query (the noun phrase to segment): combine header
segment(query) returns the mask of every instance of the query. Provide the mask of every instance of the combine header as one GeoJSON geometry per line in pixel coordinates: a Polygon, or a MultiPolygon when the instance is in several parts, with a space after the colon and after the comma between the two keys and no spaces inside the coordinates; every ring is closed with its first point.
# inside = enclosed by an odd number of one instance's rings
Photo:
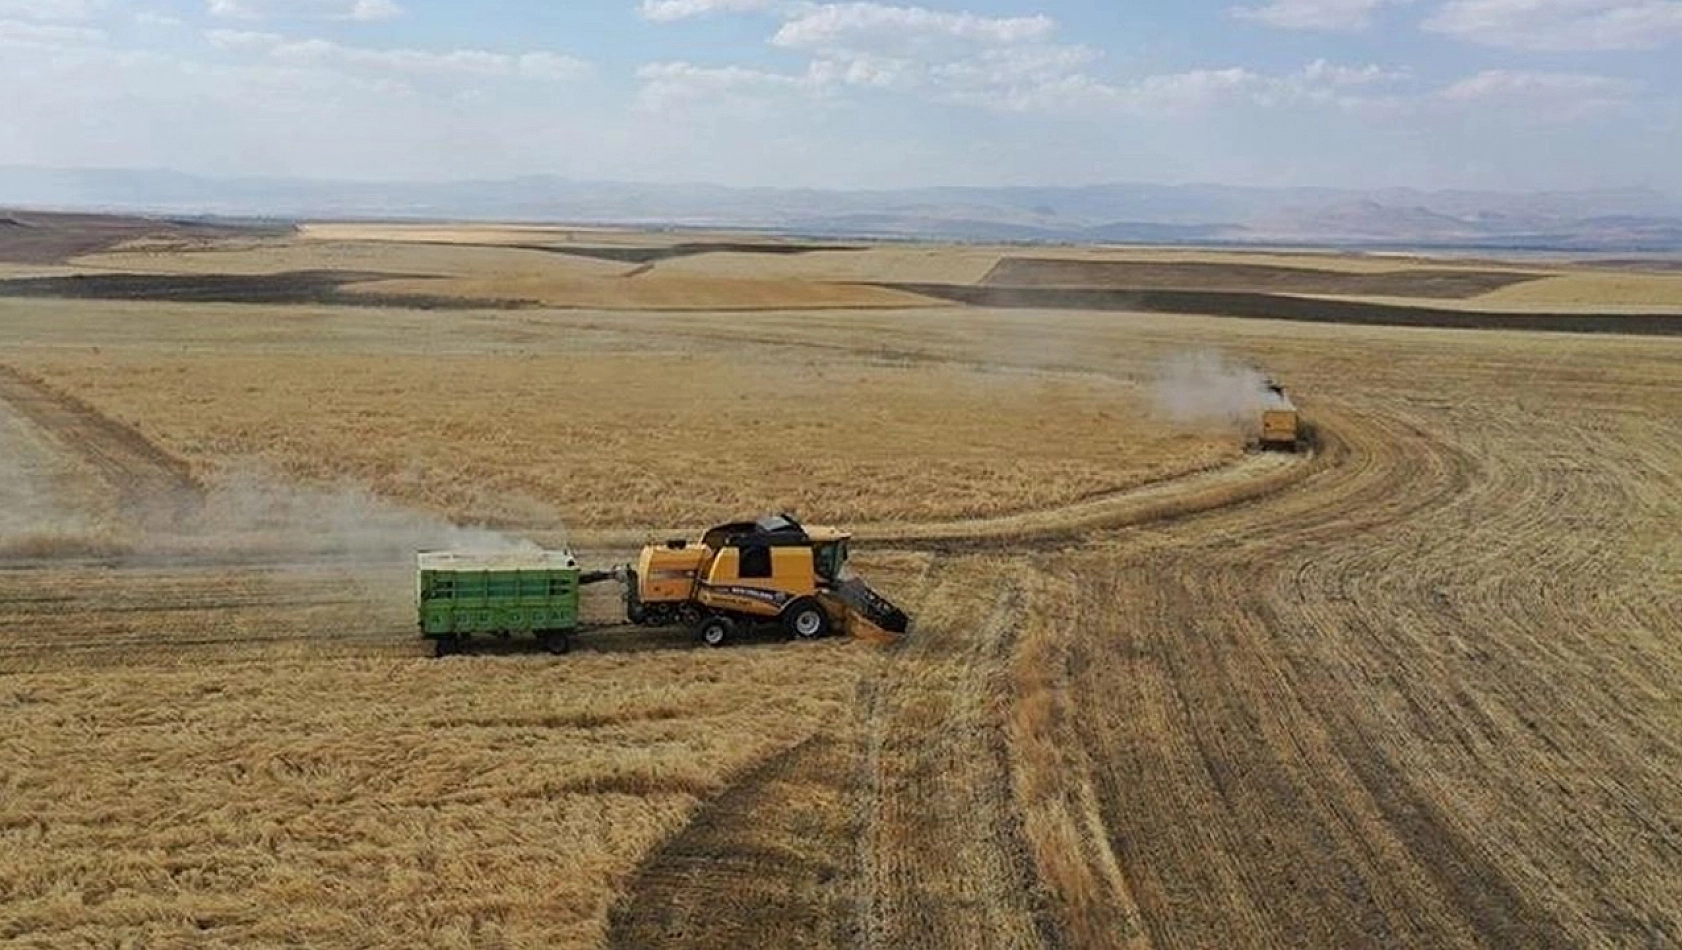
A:
{"type": "Polygon", "coordinates": [[[708,646],[722,646],[746,626],[776,623],[793,638],[812,639],[838,631],[870,639],[906,633],[910,618],[860,580],[846,575],[850,535],[832,528],[805,527],[786,514],[749,522],[732,523],[708,530],[698,541],[679,539],[645,547],[635,565],[584,573],[570,553],[559,551],[486,556],[434,553],[420,554],[417,593],[421,636],[433,640],[438,656],[456,652],[470,637],[532,635],[553,653],[567,652],[572,635],[585,629],[580,621],[580,595],[583,586],[617,579],[623,584],[626,621],[641,627],[688,627],[708,646]]]}

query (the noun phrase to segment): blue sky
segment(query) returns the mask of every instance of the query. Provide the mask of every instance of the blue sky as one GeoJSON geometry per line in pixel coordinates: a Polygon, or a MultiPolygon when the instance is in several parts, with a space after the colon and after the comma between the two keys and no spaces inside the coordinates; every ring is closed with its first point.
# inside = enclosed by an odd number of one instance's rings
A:
{"type": "Polygon", "coordinates": [[[1682,193],[1682,0],[1188,0],[1118,4],[1093,0],[923,0],[919,3],[810,0],[552,0],[548,2],[411,0],[0,0],[0,164],[172,168],[199,173],[369,179],[455,179],[553,173],[578,178],[834,187],[1143,182],[1530,189],[1650,186],[1682,193]]]}

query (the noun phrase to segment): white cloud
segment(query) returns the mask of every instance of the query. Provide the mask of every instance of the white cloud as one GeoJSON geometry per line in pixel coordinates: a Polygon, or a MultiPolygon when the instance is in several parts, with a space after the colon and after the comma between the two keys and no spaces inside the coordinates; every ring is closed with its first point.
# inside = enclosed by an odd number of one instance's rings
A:
{"type": "MultiPolygon", "coordinates": [[[[930,56],[800,56],[783,69],[661,63],[642,69],[638,84],[647,95],[689,97],[658,113],[639,110],[610,86],[563,86],[520,78],[484,79],[455,65],[427,73],[378,67],[317,49],[315,61],[271,57],[289,29],[235,21],[195,58],[175,45],[146,54],[120,45],[133,8],[111,4],[111,39],[92,33],[31,33],[31,38],[81,46],[0,49],[0,114],[1,163],[58,167],[116,163],[220,174],[373,179],[465,179],[550,173],[578,179],[708,180],[732,183],[877,187],[920,184],[1122,180],[1203,180],[1526,188],[1586,187],[1644,181],[1682,189],[1674,153],[1682,121],[1665,76],[1649,75],[1647,89],[1605,77],[1493,72],[1437,85],[1355,59],[1267,71],[1245,61],[1144,75],[1104,66],[1098,52],[1045,39],[1013,44],[968,44],[930,56]],[[997,113],[983,118],[931,114],[927,102],[960,102],[997,113]],[[744,104],[721,111],[703,106],[720,101],[744,104]],[[1077,121],[1043,121],[1041,114],[1069,115],[1077,121]]],[[[496,70],[543,71],[544,59],[496,70]]],[[[82,28],[93,23],[32,21],[31,25],[82,28]]],[[[760,23],[767,40],[782,20],[760,23]]]]}
{"type": "Polygon", "coordinates": [[[1148,76],[1122,84],[1101,83],[1082,78],[1038,90],[1036,95],[1020,101],[1006,100],[1009,107],[1023,111],[1056,111],[1060,109],[1088,110],[1098,108],[1147,115],[1165,116],[1199,111],[1244,98],[1262,86],[1265,78],[1244,68],[1206,69],[1148,76]]]}
{"type": "Polygon", "coordinates": [[[685,111],[699,104],[735,112],[758,111],[776,99],[792,94],[803,95],[821,92],[827,81],[813,72],[803,75],[783,74],[736,66],[704,67],[685,62],[666,62],[643,65],[636,74],[643,84],[638,103],[644,110],[654,112],[685,111]]]}
{"type": "Polygon", "coordinates": [[[657,109],[724,96],[738,102],[752,97],[785,98],[792,94],[830,95],[845,87],[894,92],[919,99],[1004,112],[1075,115],[1123,112],[1144,115],[1177,115],[1240,101],[1266,106],[1300,103],[1353,104],[1361,98],[1358,88],[1397,79],[1399,74],[1374,66],[1344,67],[1319,59],[1293,74],[1267,75],[1240,68],[1195,69],[1119,82],[1104,81],[1093,74],[1102,54],[1090,47],[1059,42],[1057,21],[1043,15],[994,17],[872,2],[775,3],[752,0],[656,0],[644,4],[645,17],[674,19],[722,9],[770,9],[782,22],[768,42],[781,49],[803,52],[811,56],[803,73],[771,73],[745,67],[698,67],[685,63],[652,65],[641,72],[643,106],[657,109]]]}
{"type": "Polygon", "coordinates": [[[1045,88],[1037,98],[1014,104],[1024,110],[1039,111],[1106,109],[1144,116],[1185,116],[1213,109],[1240,105],[1267,108],[1310,106],[1359,107],[1378,100],[1362,90],[1368,87],[1399,82],[1406,75],[1371,64],[1357,67],[1339,65],[1318,59],[1295,71],[1279,74],[1261,73],[1241,67],[1191,70],[1177,73],[1159,74],[1114,84],[1085,80],[1045,88]]]}
{"type": "Polygon", "coordinates": [[[1349,32],[1362,30],[1370,26],[1373,16],[1381,7],[1408,0],[1273,0],[1265,5],[1233,8],[1231,12],[1235,17],[1282,29],[1333,32],[1349,32]]]}
{"type": "Polygon", "coordinates": [[[750,12],[776,9],[785,6],[783,0],[643,0],[639,8],[641,16],[651,21],[668,22],[720,12],[750,12]]]}
{"type": "Polygon", "coordinates": [[[577,78],[590,72],[588,64],[577,58],[546,51],[511,54],[469,49],[445,51],[357,47],[322,39],[293,40],[273,33],[216,29],[205,32],[206,39],[216,48],[232,52],[259,53],[280,64],[321,66],[342,69],[419,74],[454,74],[487,77],[515,77],[551,81],[577,78]]]}
{"type": "Polygon", "coordinates": [[[143,10],[134,13],[133,17],[135,22],[140,25],[150,27],[173,28],[183,27],[185,22],[177,17],[152,11],[143,10]]]}
{"type": "Polygon", "coordinates": [[[285,38],[277,34],[260,32],[223,29],[212,29],[205,32],[206,39],[216,48],[233,51],[266,50],[276,47],[285,42],[285,38]]]}
{"type": "Polygon", "coordinates": [[[104,0],[0,0],[0,19],[22,19],[42,21],[83,21],[91,19],[100,11],[104,4],[104,0]]]}
{"type": "MultiPolygon", "coordinates": [[[[973,104],[1031,99],[1037,89],[1066,82],[1099,57],[1092,49],[1055,42],[1056,21],[1046,16],[985,16],[871,2],[819,3],[755,4],[774,11],[783,22],[769,40],[773,46],[810,55],[805,72],[798,77],[800,88],[826,91],[848,86],[913,93],[932,100],[973,104]]],[[[672,0],[712,7],[746,0],[672,0]]],[[[684,77],[670,77],[654,101],[672,100],[669,84],[684,77]]]]}
{"type": "Polygon", "coordinates": [[[1682,41],[1682,0],[1450,0],[1423,24],[1425,29],[1483,45],[1545,51],[1635,50],[1651,49],[1682,41]]]}
{"type": "Polygon", "coordinates": [[[282,16],[297,16],[343,20],[367,21],[384,20],[401,15],[403,9],[393,0],[207,0],[207,12],[214,17],[234,19],[258,19],[282,16]]]}
{"type": "Polygon", "coordinates": [[[790,16],[771,40],[776,47],[805,50],[916,50],[947,42],[983,45],[1008,45],[1047,40],[1057,27],[1056,21],[1042,15],[1022,17],[985,17],[967,13],[947,13],[919,7],[899,7],[870,2],[815,5],[790,16]]]}
{"type": "Polygon", "coordinates": [[[101,30],[59,24],[28,22],[16,20],[0,20],[0,48],[9,47],[43,48],[48,49],[81,46],[102,42],[106,36],[101,30]]]}
{"type": "Polygon", "coordinates": [[[1452,104],[1483,107],[1500,107],[1503,114],[1539,124],[1573,120],[1626,107],[1640,91],[1640,84],[1618,78],[1587,74],[1489,70],[1451,84],[1438,92],[1438,98],[1452,104]]]}
{"type": "Polygon", "coordinates": [[[1385,69],[1376,64],[1352,67],[1332,63],[1322,58],[1310,62],[1301,70],[1301,78],[1311,84],[1320,84],[1331,87],[1349,87],[1368,86],[1378,83],[1398,81],[1408,77],[1406,71],[1385,69]]]}
{"type": "Polygon", "coordinates": [[[563,54],[545,51],[523,53],[515,57],[514,68],[519,75],[527,78],[560,81],[576,79],[591,72],[591,67],[584,60],[563,54]]]}
{"type": "Polygon", "coordinates": [[[1282,107],[1296,105],[1356,107],[1381,98],[1367,90],[1403,81],[1407,74],[1373,65],[1345,66],[1318,59],[1291,73],[1265,74],[1237,67],[1158,74],[1118,83],[1099,81],[1082,70],[1097,54],[1083,48],[1034,46],[985,50],[976,55],[934,65],[899,58],[866,56],[814,60],[802,74],[775,73],[734,66],[705,68],[685,63],[651,64],[640,69],[643,108],[658,110],[728,100],[738,111],[753,100],[763,106],[797,97],[831,96],[847,86],[896,91],[934,101],[1001,112],[1094,117],[1116,113],[1150,117],[1184,116],[1226,106],[1282,107]]]}

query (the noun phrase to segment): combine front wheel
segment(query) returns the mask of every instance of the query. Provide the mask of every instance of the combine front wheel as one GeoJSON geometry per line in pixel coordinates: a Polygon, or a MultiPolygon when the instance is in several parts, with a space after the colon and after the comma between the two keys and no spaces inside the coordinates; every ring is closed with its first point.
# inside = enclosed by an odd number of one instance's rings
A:
{"type": "Polygon", "coordinates": [[[818,601],[808,598],[797,601],[788,608],[784,615],[784,624],[790,636],[801,639],[815,639],[828,634],[831,625],[829,615],[818,601]]]}
{"type": "Polygon", "coordinates": [[[735,623],[727,617],[714,615],[705,619],[699,626],[699,635],[703,643],[714,648],[722,646],[732,637],[735,631],[735,623]]]}

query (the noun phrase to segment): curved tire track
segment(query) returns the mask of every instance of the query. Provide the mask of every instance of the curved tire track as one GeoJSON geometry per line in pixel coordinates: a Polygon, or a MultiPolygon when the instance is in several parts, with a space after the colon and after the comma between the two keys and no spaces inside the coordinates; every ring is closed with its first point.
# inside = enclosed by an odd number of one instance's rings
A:
{"type": "MultiPolygon", "coordinates": [[[[1261,504],[1215,511],[1052,561],[1079,601],[1064,622],[1035,626],[1017,674],[1018,744],[1062,776],[1031,810],[1057,819],[1062,840],[1099,826],[1108,846],[1076,874],[1060,868],[1065,893],[1108,893],[1137,907],[1143,946],[1516,946],[1667,945],[1682,931],[1678,904],[1659,895],[1682,874],[1682,848],[1656,849],[1652,817],[1682,808],[1682,750],[1660,693],[1679,671],[1669,643],[1676,623],[1649,613],[1666,548],[1649,526],[1679,506],[1659,493],[1643,502],[1634,486],[1652,487],[1678,427],[1659,416],[1625,422],[1630,439],[1585,452],[1564,442],[1605,410],[1572,394],[1551,400],[1543,417],[1469,404],[1450,419],[1412,413],[1395,393],[1324,410],[1335,434],[1324,469],[1261,504]]],[[[1068,930],[1104,909],[1061,904],[1068,930]]],[[[1620,407],[1653,397],[1632,390],[1607,399],[1620,407]]]]}
{"type": "MultiPolygon", "coordinates": [[[[886,549],[956,553],[993,551],[1006,544],[1013,548],[1053,547],[1080,540],[1096,529],[1116,529],[1183,517],[1260,499],[1306,479],[1328,462],[1323,449],[1299,454],[1252,452],[1224,465],[1043,509],[1005,515],[948,521],[860,524],[852,528],[859,542],[886,549]]],[[[662,532],[626,529],[575,532],[570,538],[578,547],[601,550],[634,550],[662,532]]],[[[684,531],[672,531],[671,536],[685,535],[684,531]]]]}
{"type": "Polygon", "coordinates": [[[971,946],[1038,947],[1057,944],[1056,933],[1013,799],[1010,759],[996,702],[1024,609],[1022,593],[1008,569],[975,557],[940,567],[919,633],[884,660],[881,679],[863,681],[855,720],[797,747],[744,776],[724,794],[702,806],[690,823],[646,860],[612,917],[610,944],[619,947],[971,946]],[[978,587],[995,591],[992,597],[975,597],[978,587]]]}

